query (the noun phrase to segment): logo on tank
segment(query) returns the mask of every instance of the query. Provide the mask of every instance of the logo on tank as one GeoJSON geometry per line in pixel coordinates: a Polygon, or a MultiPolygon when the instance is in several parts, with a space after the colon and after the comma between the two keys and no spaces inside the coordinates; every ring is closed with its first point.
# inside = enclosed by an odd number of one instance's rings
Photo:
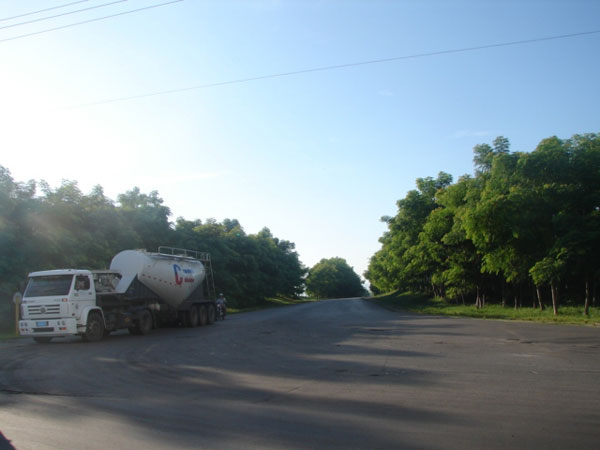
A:
{"type": "Polygon", "coordinates": [[[184,283],[194,283],[195,281],[194,276],[194,272],[189,269],[182,269],[179,265],[175,264],[173,266],[175,278],[175,282],[177,285],[181,285],[184,283]]]}

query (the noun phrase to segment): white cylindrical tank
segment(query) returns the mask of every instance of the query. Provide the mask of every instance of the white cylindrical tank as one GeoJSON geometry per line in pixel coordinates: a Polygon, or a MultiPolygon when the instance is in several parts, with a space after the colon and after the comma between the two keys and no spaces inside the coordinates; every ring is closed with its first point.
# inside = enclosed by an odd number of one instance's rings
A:
{"type": "Polygon", "coordinates": [[[205,277],[205,268],[201,262],[193,258],[134,250],[126,250],[117,254],[111,262],[110,269],[119,271],[122,275],[121,284],[117,289],[125,291],[136,275],[138,280],[160,297],[169,305],[176,308],[201,284],[205,277]]]}

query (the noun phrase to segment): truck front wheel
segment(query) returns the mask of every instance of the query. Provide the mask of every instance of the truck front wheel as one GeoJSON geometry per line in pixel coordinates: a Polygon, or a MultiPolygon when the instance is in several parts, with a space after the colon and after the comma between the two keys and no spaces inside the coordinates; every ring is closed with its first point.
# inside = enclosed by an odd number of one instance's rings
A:
{"type": "Polygon", "coordinates": [[[85,333],[83,336],[83,340],[87,342],[96,342],[101,340],[104,336],[104,325],[101,315],[95,312],[89,314],[85,333]]]}

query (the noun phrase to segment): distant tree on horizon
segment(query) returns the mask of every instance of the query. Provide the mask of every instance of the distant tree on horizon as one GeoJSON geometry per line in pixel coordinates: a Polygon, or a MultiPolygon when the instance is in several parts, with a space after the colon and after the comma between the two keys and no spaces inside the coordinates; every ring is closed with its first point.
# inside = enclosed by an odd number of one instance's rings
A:
{"type": "Polygon", "coordinates": [[[306,290],[309,295],[319,298],[337,298],[358,297],[366,294],[360,278],[353,269],[343,258],[335,257],[334,258],[322,259],[309,270],[306,280],[306,290]]]}

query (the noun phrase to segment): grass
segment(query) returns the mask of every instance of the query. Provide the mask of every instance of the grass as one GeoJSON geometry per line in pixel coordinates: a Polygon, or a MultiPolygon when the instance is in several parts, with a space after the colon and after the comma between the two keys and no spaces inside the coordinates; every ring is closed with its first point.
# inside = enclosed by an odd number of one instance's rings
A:
{"type": "Polygon", "coordinates": [[[232,314],[248,312],[292,305],[305,303],[317,301],[314,299],[304,298],[300,299],[282,298],[270,298],[264,303],[250,307],[244,308],[239,308],[227,307],[227,313],[232,314]]]}
{"type": "Polygon", "coordinates": [[[17,336],[13,333],[15,332],[0,332],[0,342],[4,342],[3,341],[15,338],[17,336]]]}
{"type": "Polygon", "coordinates": [[[478,318],[483,319],[514,320],[548,323],[585,325],[600,325],[600,307],[590,308],[590,315],[586,317],[583,312],[583,306],[569,306],[559,307],[558,316],[554,316],[552,308],[547,306],[543,311],[529,307],[524,307],[516,309],[495,304],[489,304],[479,310],[473,305],[458,305],[439,298],[419,294],[394,292],[374,297],[373,301],[389,309],[396,310],[403,310],[423,314],[478,318]]]}

